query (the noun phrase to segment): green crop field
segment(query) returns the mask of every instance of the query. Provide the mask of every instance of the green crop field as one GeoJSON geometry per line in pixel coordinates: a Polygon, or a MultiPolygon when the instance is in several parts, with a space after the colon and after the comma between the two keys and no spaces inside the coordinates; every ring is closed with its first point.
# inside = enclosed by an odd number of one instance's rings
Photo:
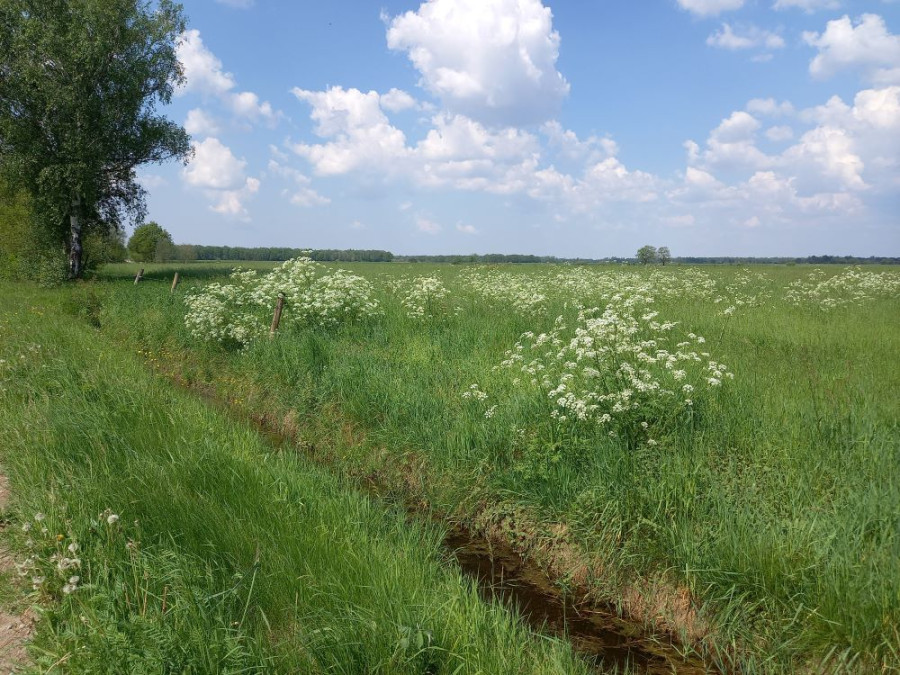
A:
{"type": "MultiPolygon", "coordinates": [[[[579,667],[561,642],[537,640],[505,611],[480,601],[438,549],[442,529],[455,524],[513,550],[545,571],[558,590],[585,604],[609,604],[650,639],[672,639],[719,670],[753,672],[873,672],[900,669],[900,280],[896,268],[358,264],[323,265],[301,260],[236,273],[221,263],[150,265],[135,285],[136,265],[108,266],[96,280],[50,292],[4,285],[0,377],[2,456],[18,495],[14,523],[43,512],[65,538],[85,541],[83,591],[35,590],[53,607],[36,640],[43,661],[110,650],[183,664],[233,662],[233,667],[394,672],[512,672],[566,672],[579,667]],[[295,452],[274,452],[248,430],[251,425],[288,440],[295,452]],[[278,332],[268,335],[278,294],[286,299],[278,332]],[[123,516],[113,533],[103,518],[112,511],[123,516]],[[140,556],[114,538],[142,541],[140,556]],[[378,494],[377,501],[359,496],[354,485],[378,494]],[[110,593],[126,587],[127,607],[110,593]],[[416,514],[404,520],[391,505],[416,514]],[[182,282],[170,293],[175,270],[182,282]]],[[[46,557],[55,542],[36,543],[46,557]]]]}

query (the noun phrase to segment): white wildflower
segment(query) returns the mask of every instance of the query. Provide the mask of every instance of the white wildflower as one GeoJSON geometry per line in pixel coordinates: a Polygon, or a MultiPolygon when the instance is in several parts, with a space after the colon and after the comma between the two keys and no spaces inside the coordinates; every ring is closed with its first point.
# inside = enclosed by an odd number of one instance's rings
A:
{"type": "Polygon", "coordinates": [[[66,584],[62,588],[63,593],[68,595],[72,593],[77,590],[80,579],[80,576],[71,576],[66,584]]]}

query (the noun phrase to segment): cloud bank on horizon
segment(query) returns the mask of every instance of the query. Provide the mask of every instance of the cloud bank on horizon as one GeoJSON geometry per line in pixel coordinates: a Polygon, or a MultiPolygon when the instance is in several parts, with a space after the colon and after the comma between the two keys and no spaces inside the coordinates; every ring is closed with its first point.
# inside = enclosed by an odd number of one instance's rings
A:
{"type": "MultiPolygon", "coordinates": [[[[266,99],[290,93],[279,107],[242,86],[255,78],[237,50],[225,58],[251,75],[235,76],[209,47],[200,24],[185,32],[177,50],[187,79],[177,98],[196,151],[190,164],[169,174],[146,173],[153,190],[150,209],[163,211],[177,240],[209,243],[305,245],[350,248],[386,248],[402,252],[534,252],[595,257],[630,254],[642,243],[668,244],[676,254],[797,255],[823,252],[900,255],[900,39],[884,18],[898,6],[883,0],[863,14],[846,13],[838,0],[776,0],[762,15],[771,25],[762,26],[741,16],[745,0],[681,0],[659,9],[708,33],[698,46],[708,59],[739,58],[760,68],[790,51],[805,67],[789,76],[819,92],[833,83],[845,93],[822,96],[812,106],[775,96],[747,95],[739,106],[711,112],[720,121],[699,135],[672,127],[670,147],[658,150],[674,168],[668,171],[627,160],[628,148],[615,140],[621,129],[568,128],[566,111],[579,108],[579,79],[567,79],[562,63],[577,63],[579,53],[567,54],[550,5],[537,0],[428,0],[406,11],[381,12],[385,58],[405,64],[408,76],[366,87],[348,69],[345,81],[322,87],[309,86],[304,70],[273,64],[265,77],[266,99]]],[[[262,10],[252,2],[219,0],[235,22],[262,10]]],[[[658,110],[660,125],[668,125],[669,110],[658,110]]],[[[619,106],[615,89],[603,104],[619,106]]]]}

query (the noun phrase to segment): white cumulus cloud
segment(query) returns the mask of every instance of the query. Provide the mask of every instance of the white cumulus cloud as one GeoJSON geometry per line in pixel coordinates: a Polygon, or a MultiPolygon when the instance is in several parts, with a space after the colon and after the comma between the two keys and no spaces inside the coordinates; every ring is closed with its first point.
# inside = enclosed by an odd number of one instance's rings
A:
{"type": "Polygon", "coordinates": [[[217,193],[211,195],[214,201],[210,208],[214,211],[221,214],[238,218],[244,220],[249,220],[249,215],[244,205],[245,201],[257,192],[260,186],[260,180],[251,177],[247,178],[243,187],[237,190],[230,190],[217,193]]]}
{"type": "Polygon", "coordinates": [[[793,130],[790,126],[782,125],[769,127],[765,132],[765,136],[770,140],[774,142],[781,142],[791,140],[794,136],[793,130]]]}
{"type": "Polygon", "coordinates": [[[382,94],[379,98],[380,104],[383,109],[393,112],[397,112],[416,107],[417,103],[414,97],[402,90],[395,88],[391,88],[386,94],[382,94]]]}
{"type": "Polygon", "coordinates": [[[711,131],[704,148],[692,141],[685,142],[689,164],[682,183],[668,189],[666,195],[670,203],[690,205],[704,215],[703,222],[748,223],[785,226],[803,222],[813,224],[817,218],[849,218],[861,212],[870,195],[896,195],[900,173],[900,85],[861,90],[850,105],[835,95],[822,105],[799,111],[770,99],[750,101],[749,108],[774,117],[783,110],[792,117],[792,125],[772,126],[764,131],[767,139],[787,145],[777,153],[766,154],[757,147],[756,138],[761,128],[759,120],[745,111],[735,111],[711,131]],[[725,182],[719,175],[728,175],[731,180],[725,182]],[[736,220],[738,213],[744,221],[736,220]]]}
{"type": "Polygon", "coordinates": [[[766,116],[778,117],[779,116],[791,116],[794,112],[794,106],[788,101],[777,102],[774,98],[756,98],[750,100],[745,109],[750,113],[766,116]]]}
{"type": "Polygon", "coordinates": [[[233,91],[237,85],[233,74],[224,71],[222,62],[205,46],[198,30],[190,29],[182,34],[176,46],[176,55],[182,65],[186,81],[179,91],[180,95],[194,93],[217,98],[232,113],[238,117],[253,121],[261,118],[271,124],[279,117],[268,102],[260,102],[258,95],[250,91],[238,92],[233,91]]]}
{"type": "Polygon", "coordinates": [[[772,7],[777,10],[783,10],[795,8],[800,9],[808,13],[826,9],[831,10],[838,9],[841,4],[839,0],[777,0],[772,7]]]}
{"type": "Polygon", "coordinates": [[[185,130],[190,134],[196,136],[212,136],[220,133],[220,127],[214,118],[202,109],[197,108],[189,110],[184,125],[185,130]]]}
{"type": "Polygon", "coordinates": [[[316,173],[323,175],[338,175],[361,169],[389,174],[401,169],[400,162],[408,153],[405,134],[392,125],[381,108],[380,97],[376,91],[362,92],[356,88],[347,89],[337,86],[324,91],[311,91],[295,88],[291,91],[298,99],[307,103],[312,107],[311,118],[316,124],[315,132],[321,137],[329,140],[325,143],[297,143],[290,146],[294,152],[310,161],[316,173]]]}
{"type": "Polygon", "coordinates": [[[707,38],[706,45],[731,50],[736,50],[760,48],[767,49],[779,49],[785,46],[785,40],[776,33],[752,25],[735,29],[729,23],[723,23],[721,27],[707,38]]]}
{"type": "Polygon", "coordinates": [[[273,109],[269,102],[260,102],[258,95],[252,92],[247,91],[232,94],[226,101],[237,116],[251,120],[262,119],[270,124],[274,124],[277,119],[277,115],[273,109]]]}
{"type": "Polygon", "coordinates": [[[216,212],[245,219],[248,215],[243,205],[244,201],[258,191],[260,184],[259,179],[245,176],[246,160],[236,158],[231,150],[215,137],[209,137],[199,142],[193,142],[194,156],[182,172],[185,182],[192,187],[201,189],[212,202],[211,209],[216,212]]]}
{"type": "Polygon", "coordinates": [[[707,149],[701,154],[695,144],[692,155],[694,161],[701,160],[702,166],[722,168],[762,168],[770,165],[773,160],[757,148],[755,138],[761,124],[755,117],[744,111],[735,111],[710,132],[707,142],[707,149]]]}
{"type": "Polygon", "coordinates": [[[269,172],[286,179],[293,183],[292,187],[283,191],[283,195],[287,197],[291,204],[303,207],[322,206],[329,204],[331,200],[321,195],[312,188],[310,178],[294,168],[281,164],[275,160],[270,160],[268,166],[269,172]]]}
{"type": "Polygon", "coordinates": [[[828,22],[824,33],[803,32],[803,41],[819,50],[810,63],[809,70],[814,77],[822,79],[827,78],[844,69],[860,70],[867,79],[876,84],[900,84],[900,35],[891,34],[881,16],[874,14],[864,14],[853,22],[848,15],[828,22]]]}
{"type": "Polygon", "coordinates": [[[422,217],[416,219],[416,227],[418,231],[432,235],[438,234],[443,228],[437,223],[432,220],[422,217]]]}
{"type": "Polygon", "coordinates": [[[231,150],[215,137],[210,137],[198,142],[191,143],[195,154],[183,171],[183,176],[188,184],[195,187],[214,189],[232,189],[238,187],[244,182],[245,176],[246,161],[236,158],[231,150]]]}
{"type": "Polygon", "coordinates": [[[441,100],[445,108],[483,123],[505,125],[540,123],[552,117],[569,91],[569,85],[556,68],[560,41],[559,34],[552,28],[552,11],[538,0],[427,0],[415,12],[409,11],[391,19],[387,33],[387,44],[392,50],[404,51],[421,76],[420,84],[441,100]]]}
{"type": "Polygon", "coordinates": [[[235,87],[235,80],[231,73],[224,72],[222,62],[205,46],[198,30],[190,29],[182,34],[176,46],[176,56],[181,63],[186,81],[182,88],[182,93],[191,93],[195,92],[222,96],[235,87]]]}
{"type": "Polygon", "coordinates": [[[715,16],[726,11],[733,11],[741,8],[744,4],[744,0],[678,0],[678,4],[684,9],[700,17],[715,16]]]}

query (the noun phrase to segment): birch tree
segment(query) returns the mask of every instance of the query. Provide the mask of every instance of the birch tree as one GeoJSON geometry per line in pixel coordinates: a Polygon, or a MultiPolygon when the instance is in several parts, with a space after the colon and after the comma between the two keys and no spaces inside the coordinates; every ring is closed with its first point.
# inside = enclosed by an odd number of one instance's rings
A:
{"type": "Polygon", "coordinates": [[[94,228],[121,228],[125,222],[141,222],[145,213],[144,191],[136,179],[137,166],[190,157],[190,139],[184,129],[157,112],[158,105],[167,104],[184,77],[174,49],[185,27],[181,6],[168,0],[0,0],[0,170],[11,185],[25,190],[31,198],[33,212],[67,255],[69,279],[79,278],[84,270],[82,239],[94,228]]]}

